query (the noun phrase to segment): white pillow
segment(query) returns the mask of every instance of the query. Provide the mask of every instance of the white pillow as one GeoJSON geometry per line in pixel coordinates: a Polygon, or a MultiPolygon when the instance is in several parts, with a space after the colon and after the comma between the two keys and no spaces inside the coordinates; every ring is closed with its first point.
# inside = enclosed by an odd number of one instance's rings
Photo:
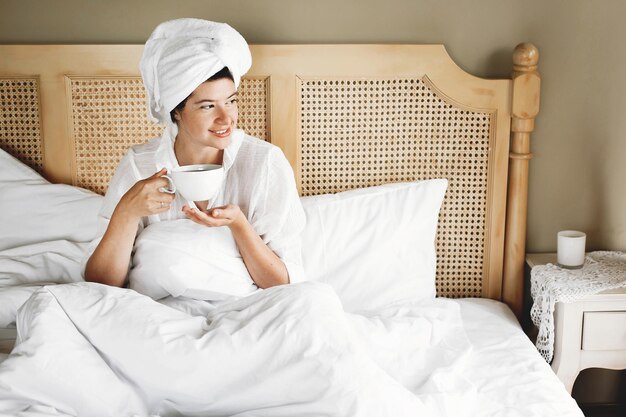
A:
{"type": "Polygon", "coordinates": [[[160,299],[169,295],[204,300],[218,300],[236,296],[248,295],[258,289],[252,280],[244,264],[229,227],[211,228],[199,225],[188,219],[180,219],[172,221],[157,222],[150,225],[140,233],[135,242],[132,268],[129,273],[129,287],[154,299],[160,299]]]}
{"type": "Polygon", "coordinates": [[[435,283],[436,261],[435,241],[439,212],[448,183],[444,178],[415,182],[390,184],[318,196],[301,198],[308,222],[302,236],[303,263],[307,279],[320,281],[330,284],[338,294],[346,311],[353,312],[377,309],[394,303],[436,297],[435,283]]]}
{"type": "Polygon", "coordinates": [[[0,149],[0,250],[55,240],[68,240],[76,242],[88,242],[97,236],[97,216],[104,197],[87,190],[63,184],[51,184],[36,172],[4,151],[0,149]]]}

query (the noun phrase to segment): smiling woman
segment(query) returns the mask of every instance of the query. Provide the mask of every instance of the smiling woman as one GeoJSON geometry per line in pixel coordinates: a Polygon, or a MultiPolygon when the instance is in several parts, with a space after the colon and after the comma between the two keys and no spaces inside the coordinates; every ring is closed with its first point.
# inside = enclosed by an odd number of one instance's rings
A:
{"type": "Polygon", "coordinates": [[[247,135],[238,128],[237,89],[242,75],[250,68],[251,58],[248,46],[240,34],[228,25],[196,19],[180,19],[159,24],[146,44],[140,64],[143,80],[147,91],[150,117],[166,125],[163,134],[147,143],[133,146],[122,160],[110,183],[100,216],[106,226],[103,236],[92,242],[90,256],[85,264],[84,275],[86,280],[117,286],[125,285],[132,261],[132,251],[137,236],[147,227],[157,222],[185,219],[209,228],[226,227],[231,233],[250,277],[257,287],[264,288],[301,280],[302,274],[299,234],[304,226],[304,216],[291,167],[279,148],[262,140],[247,135]],[[167,172],[180,166],[215,163],[223,166],[225,180],[212,199],[205,201],[188,201],[182,195],[165,192],[167,172]]]}

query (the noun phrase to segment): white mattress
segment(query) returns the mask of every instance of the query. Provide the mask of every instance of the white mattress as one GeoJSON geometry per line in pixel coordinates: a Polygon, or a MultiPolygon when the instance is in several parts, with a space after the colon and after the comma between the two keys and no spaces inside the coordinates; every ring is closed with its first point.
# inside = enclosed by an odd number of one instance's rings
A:
{"type": "Polygon", "coordinates": [[[541,416],[583,416],[582,412],[550,367],[540,355],[533,344],[523,332],[511,310],[503,303],[487,299],[459,299],[465,329],[474,349],[463,374],[477,387],[478,402],[481,406],[481,416],[518,416],[522,417],[541,416]]]}
{"type": "MultiPolygon", "coordinates": [[[[493,416],[583,416],[581,411],[548,365],[538,353],[535,347],[522,331],[512,312],[503,303],[486,299],[462,299],[456,301],[460,303],[464,326],[473,348],[461,374],[475,386],[480,412],[480,416],[488,417],[493,416]]],[[[16,333],[14,328],[0,329],[0,361],[6,358],[12,347],[16,333]]]]}

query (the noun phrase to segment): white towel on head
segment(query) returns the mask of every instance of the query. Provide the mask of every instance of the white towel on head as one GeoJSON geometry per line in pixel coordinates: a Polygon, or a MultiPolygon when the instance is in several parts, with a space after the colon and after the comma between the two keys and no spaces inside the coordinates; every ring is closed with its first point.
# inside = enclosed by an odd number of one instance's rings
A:
{"type": "Polygon", "coordinates": [[[227,24],[191,18],[183,18],[164,22],[157,26],[146,43],[140,63],[140,69],[148,97],[148,115],[153,121],[166,123],[170,120],[169,113],[201,84],[224,67],[228,67],[238,88],[240,79],[251,67],[251,54],[246,41],[237,31],[227,24]]]}

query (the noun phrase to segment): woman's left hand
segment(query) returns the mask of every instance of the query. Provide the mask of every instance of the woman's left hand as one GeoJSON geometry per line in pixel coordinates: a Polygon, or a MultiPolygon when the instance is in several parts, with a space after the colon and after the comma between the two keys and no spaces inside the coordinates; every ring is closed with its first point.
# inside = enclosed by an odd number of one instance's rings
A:
{"type": "Polygon", "coordinates": [[[228,205],[214,208],[204,211],[194,208],[190,208],[185,205],[182,209],[183,213],[190,219],[199,224],[211,227],[232,226],[246,219],[238,205],[229,204],[228,205]]]}

